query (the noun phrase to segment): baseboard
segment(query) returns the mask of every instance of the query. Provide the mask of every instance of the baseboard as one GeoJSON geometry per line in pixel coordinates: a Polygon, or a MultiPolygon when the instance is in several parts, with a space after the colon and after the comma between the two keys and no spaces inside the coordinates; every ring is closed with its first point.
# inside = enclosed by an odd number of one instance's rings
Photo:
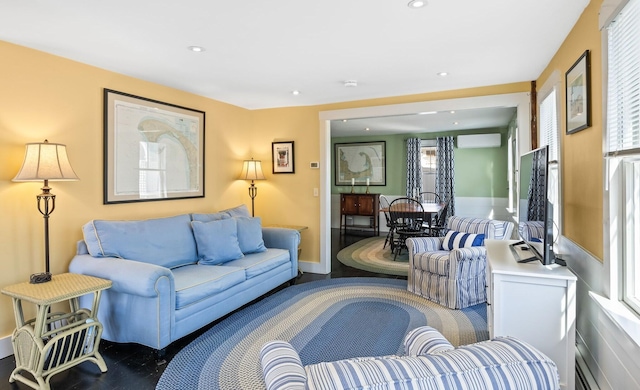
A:
{"type": "Polygon", "coordinates": [[[576,347],[576,367],[575,390],[599,390],[600,388],[596,382],[587,365],[581,354],[576,347]]]}
{"type": "Polygon", "coordinates": [[[11,342],[11,335],[1,338],[0,339],[0,359],[13,355],[13,350],[11,342]]]}
{"type": "Polygon", "coordinates": [[[330,270],[326,270],[326,268],[324,264],[320,263],[301,261],[298,262],[299,269],[300,271],[305,272],[319,274],[326,274],[330,273],[330,270]]]}

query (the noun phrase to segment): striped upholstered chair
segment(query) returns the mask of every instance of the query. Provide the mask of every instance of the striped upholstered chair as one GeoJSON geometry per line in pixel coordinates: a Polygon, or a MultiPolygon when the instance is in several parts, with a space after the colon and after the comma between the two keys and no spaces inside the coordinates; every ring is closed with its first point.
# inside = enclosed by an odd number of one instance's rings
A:
{"type": "Polygon", "coordinates": [[[303,365],[297,351],[286,341],[272,341],[265,344],[260,352],[260,361],[267,390],[339,390],[362,389],[409,389],[432,390],[460,389],[481,390],[491,389],[552,390],[560,389],[557,367],[553,361],[532,346],[515,338],[503,337],[455,348],[433,327],[423,326],[410,331],[404,338],[404,356],[393,355],[376,357],[362,357],[303,365]]]}
{"type": "Polygon", "coordinates": [[[409,252],[408,291],[415,293],[444,306],[454,309],[460,309],[481,303],[486,301],[485,279],[486,271],[486,249],[484,245],[484,239],[510,239],[514,226],[512,222],[473,218],[466,218],[454,216],[450,218],[447,224],[448,231],[444,237],[425,237],[411,238],[406,241],[409,252]]]}

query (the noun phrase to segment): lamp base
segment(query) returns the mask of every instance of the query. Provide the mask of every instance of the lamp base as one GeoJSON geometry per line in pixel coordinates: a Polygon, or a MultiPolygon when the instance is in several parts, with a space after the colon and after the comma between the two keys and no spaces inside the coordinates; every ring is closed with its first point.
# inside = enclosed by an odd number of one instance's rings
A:
{"type": "Polygon", "coordinates": [[[37,284],[44,283],[48,282],[52,280],[52,274],[48,272],[46,272],[42,273],[32,274],[30,277],[30,283],[33,284],[37,284]]]}

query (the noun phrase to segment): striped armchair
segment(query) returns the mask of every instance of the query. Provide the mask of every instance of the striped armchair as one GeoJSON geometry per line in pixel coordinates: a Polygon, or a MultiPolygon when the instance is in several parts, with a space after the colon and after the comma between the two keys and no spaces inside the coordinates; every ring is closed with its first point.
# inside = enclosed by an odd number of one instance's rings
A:
{"type": "Polygon", "coordinates": [[[454,309],[460,309],[481,303],[486,301],[486,249],[484,245],[484,239],[510,239],[514,226],[512,222],[454,216],[450,218],[447,224],[448,231],[445,237],[423,237],[411,238],[406,241],[409,253],[408,291],[415,293],[439,304],[454,309]]]}
{"type": "Polygon", "coordinates": [[[554,362],[530,345],[513,337],[504,337],[455,348],[435,328],[424,326],[410,331],[404,338],[405,356],[362,357],[307,365],[303,365],[297,352],[289,343],[282,341],[271,341],[263,346],[260,356],[263,375],[267,390],[284,390],[405,389],[436,390],[459,389],[483,390],[488,389],[555,390],[560,388],[557,368],[554,362]]]}

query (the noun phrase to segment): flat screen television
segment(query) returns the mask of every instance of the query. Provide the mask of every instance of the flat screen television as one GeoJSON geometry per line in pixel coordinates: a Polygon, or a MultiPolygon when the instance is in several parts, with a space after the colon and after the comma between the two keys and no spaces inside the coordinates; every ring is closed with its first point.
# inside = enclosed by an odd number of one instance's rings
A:
{"type": "Polygon", "coordinates": [[[518,262],[540,261],[544,265],[564,262],[554,256],[553,245],[553,205],[549,200],[549,172],[548,145],[521,155],[518,181],[520,190],[518,206],[518,235],[521,241],[512,244],[510,248],[518,262]]]}

